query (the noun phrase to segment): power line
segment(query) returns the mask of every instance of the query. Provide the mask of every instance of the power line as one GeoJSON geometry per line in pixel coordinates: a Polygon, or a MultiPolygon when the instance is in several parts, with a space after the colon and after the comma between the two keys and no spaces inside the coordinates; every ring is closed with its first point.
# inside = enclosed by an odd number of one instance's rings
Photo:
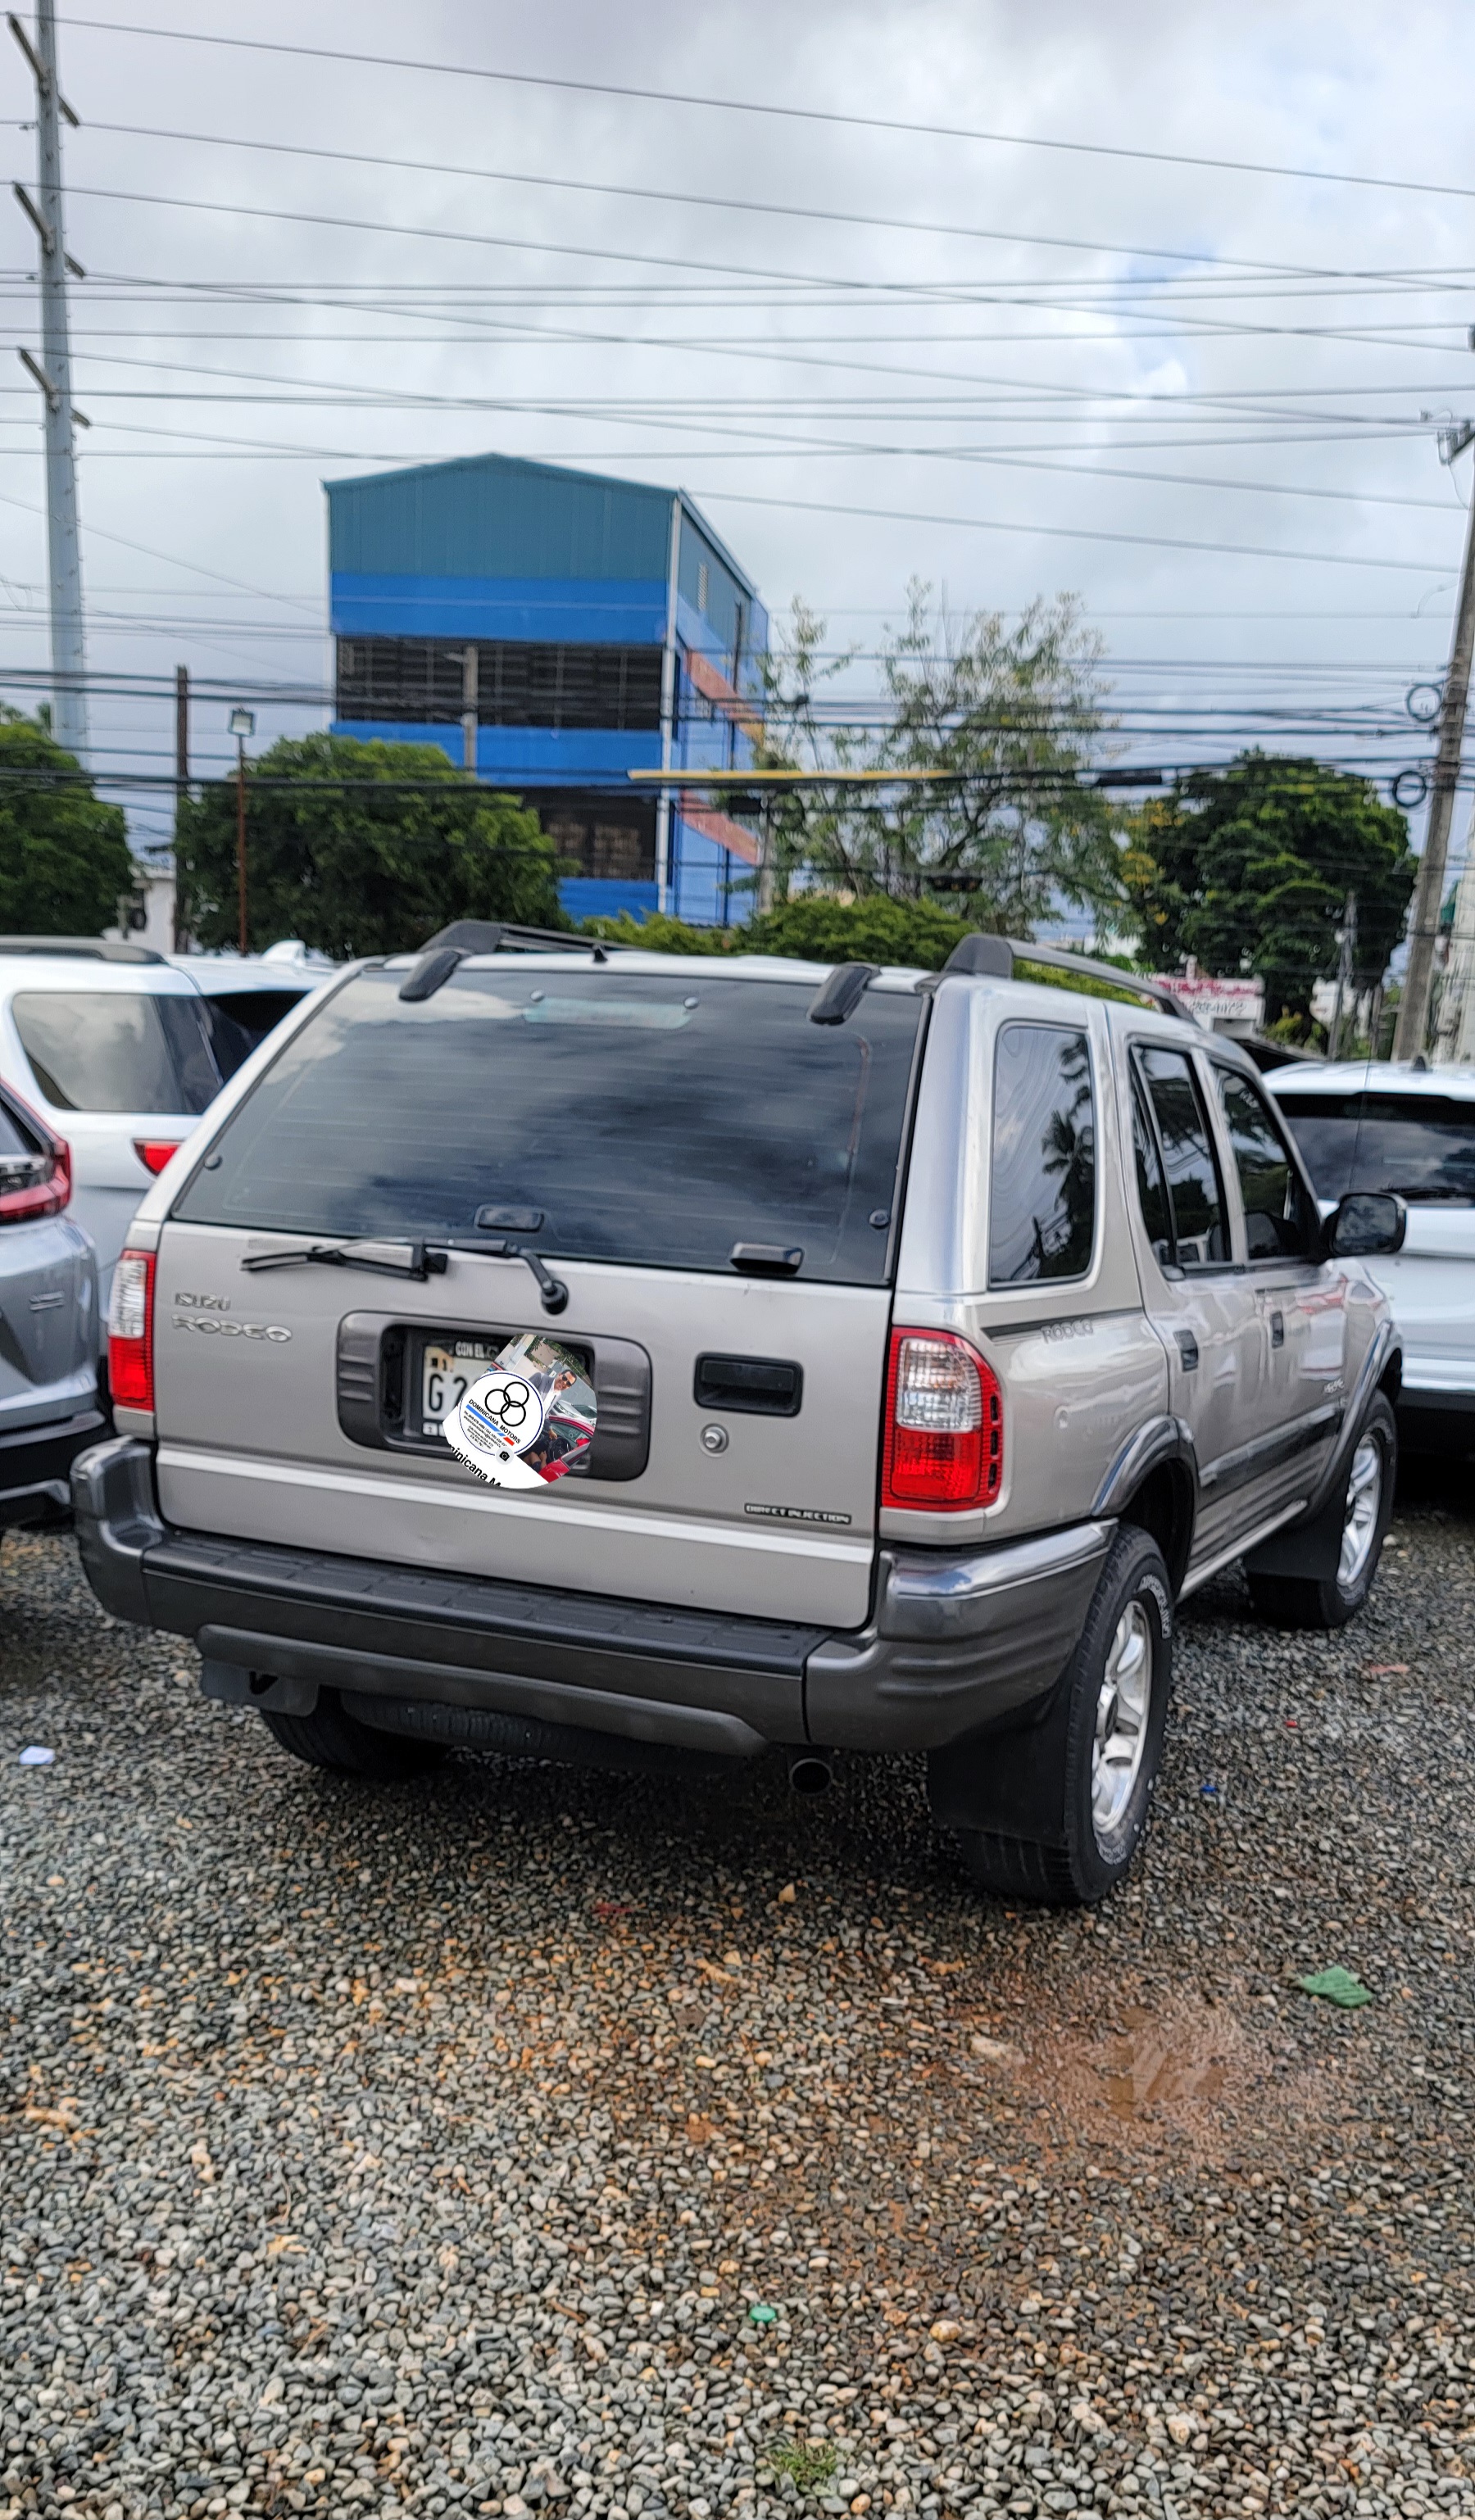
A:
{"type": "Polygon", "coordinates": [[[306,158],[330,163],[370,166],[377,172],[413,172],[673,206],[869,228],[975,242],[1002,242],[1096,254],[1119,254],[1180,263],[1197,272],[1207,265],[1234,273],[1257,273],[1275,278],[1347,278],[1343,272],[1164,248],[1114,245],[840,209],[722,196],[710,196],[520,171],[399,158],[279,141],[91,121],[88,128],[102,133],[203,147],[306,158]]]}
{"type": "MultiPolygon", "coordinates": [[[[183,209],[230,217],[249,217],[512,251],[546,254],[777,282],[791,280],[843,292],[862,286],[886,301],[937,284],[848,282],[843,275],[790,274],[758,266],[710,262],[694,256],[652,254],[615,248],[568,245],[544,239],[530,239],[349,217],[337,213],[291,210],[270,205],[141,193],[118,188],[69,185],[71,197],[183,209]]],[[[1170,248],[1032,236],[1013,231],[969,231],[976,238],[1102,255],[1181,263],[1197,270],[1214,264],[1239,275],[1260,274],[1280,278],[1405,279],[1418,283],[1445,276],[1444,266],[1434,270],[1371,270],[1361,273],[1301,265],[1273,264],[1170,248]]],[[[1465,272],[1469,266],[1449,266],[1448,277],[1465,272]]]]}
{"type": "Polygon", "coordinates": [[[1190,167],[1462,199],[1475,199],[1475,188],[1298,166],[1219,158],[846,113],[833,111],[485,68],[461,63],[453,65],[245,38],[72,18],[69,23],[89,30],[401,70],[581,94],[818,123],[833,126],[991,145],[1013,146],[1190,167]]]}

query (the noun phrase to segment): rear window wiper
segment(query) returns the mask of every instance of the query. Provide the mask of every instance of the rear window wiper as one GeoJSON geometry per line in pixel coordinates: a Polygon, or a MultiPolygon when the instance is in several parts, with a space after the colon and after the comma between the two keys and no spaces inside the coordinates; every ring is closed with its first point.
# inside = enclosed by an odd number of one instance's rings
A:
{"type": "Polygon", "coordinates": [[[430,1275],[444,1274],[447,1267],[447,1253],[419,1240],[402,1243],[366,1239],[335,1244],[323,1244],[249,1254],[240,1263],[244,1271],[256,1272],[302,1265],[319,1265],[357,1269],[424,1282],[430,1275]]]}

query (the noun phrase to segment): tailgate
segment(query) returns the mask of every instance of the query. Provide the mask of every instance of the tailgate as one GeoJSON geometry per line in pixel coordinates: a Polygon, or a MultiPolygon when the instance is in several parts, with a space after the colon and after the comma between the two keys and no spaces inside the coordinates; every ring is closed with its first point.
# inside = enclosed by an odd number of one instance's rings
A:
{"type": "Polygon", "coordinates": [[[401,971],[363,972],[307,1020],[221,1132],[162,1231],[156,1303],[161,1501],[170,1521],[204,1530],[750,1616],[858,1627],[869,1614],[897,1192],[924,1008],[910,987],[875,988],[843,1024],[807,1021],[822,972],[738,974],[669,958],[635,957],[600,969],[563,960],[470,963],[425,1003],[400,1000],[401,971]],[[598,1401],[595,1445],[580,1467],[543,1487],[492,1489],[455,1460],[437,1432],[451,1365],[484,1372],[501,1340],[526,1333],[570,1347],[598,1401]],[[444,1271],[397,1278],[319,1264],[245,1271],[250,1255],[300,1251],[324,1236],[422,1241],[444,1271]],[[569,1287],[568,1308],[550,1318],[526,1252],[569,1287]]]}
{"type": "Polygon", "coordinates": [[[541,1314],[531,1274],[521,1263],[451,1252],[445,1275],[416,1284],[320,1267],[243,1275],[241,1258],[278,1239],[170,1222],[161,1237],[155,1302],[160,1501],[168,1521],[189,1528],[444,1569],[763,1617],[857,1626],[867,1617],[875,1532],[878,1452],[890,1297],[885,1290],[771,1282],[558,1262],[571,1304],[555,1324],[541,1314]],[[445,1333],[440,1344],[527,1331],[616,1357],[623,1413],[643,1415],[648,1459],[635,1477],[573,1474],[538,1492],[488,1488],[439,1444],[405,1436],[402,1405],[384,1442],[386,1394],[377,1360],[417,1355],[416,1334],[445,1333]],[[714,1358],[797,1367],[799,1411],[782,1416],[730,1407],[721,1369],[704,1368],[705,1405],[697,1399],[698,1360],[714,1358]],[[373,1399],[345,1400],[368,1357],[375,1360],[373,1399]],[[716,1452],[703,1444],[704,1428],[727,1438],[716,1452]]]}

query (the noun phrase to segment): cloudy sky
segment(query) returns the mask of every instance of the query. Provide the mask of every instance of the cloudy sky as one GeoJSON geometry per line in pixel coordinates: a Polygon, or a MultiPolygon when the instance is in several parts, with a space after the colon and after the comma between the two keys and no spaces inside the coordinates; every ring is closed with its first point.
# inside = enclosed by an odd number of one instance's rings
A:
{"type": "MultiPolygon", "coordinates": [[[[835,645],[873,644],[919,574],[952,616],[1073,589],[1105,640],[1128,756],[1162,762],[1228,755],[1246,739],[1319,752],[1385,777],[1428,754],[1404,695],[1446,656],[1472,458],[1441,466],[1437,427],[1475,408],[1475,218],[1464,12],[1444,5],[1070,0],[753,0],[739,13],[655,0],[627,5],[286,0],[62,0],[62,83],[82,123],[66,137],[76,400],[92,421],[80,460],[95,759],[119,777],[171,767],[166,679],[178,661],[212,688],[195,709],[197,765],[223,764],[229,698],[255,697],[262,737],[323,723],[327,676],[323,478],[493,447],[689,488],[778,611],[799,592],[826,614],[835,645]]],[[[35,391],[17,362],[0,375],[0,696],[28,707],[47,657],[40,438],[35,391]]],[[[38,346],[30,233],[6,190],[2,289],[12,343],[38,346]]],[[[7,38],[0,94],[8,177],[33,180],[30,75],[7,38]]],[[[128,799],[140,839],[167,832],[167,801],[138,789],[128,799]]]]}

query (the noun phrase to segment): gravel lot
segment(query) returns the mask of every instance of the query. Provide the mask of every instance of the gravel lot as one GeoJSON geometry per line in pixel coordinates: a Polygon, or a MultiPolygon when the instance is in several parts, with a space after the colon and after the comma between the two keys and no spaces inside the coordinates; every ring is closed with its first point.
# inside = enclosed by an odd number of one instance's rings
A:
{"type": "Polygon", "coordinates": [[[1281,1639],[1253,1626],[1232,1584],[1185,1615],[1172,1758],[1145,1865],[1106,1912],[1064,1919],[980,1903],[955,1874],[907,1766],[857,1769],[819,1805],[791,1800],[780,1775],[683,1789],[461,1756],[426,1784],[367,1790],[313,1776],[279,1753],[254,1716],[198,1700],[191,1655],[103,1617],[65,1540],[12,1534],[0,1558],[0,1883],[6,2028],[0,2098],[0,2515],[575,2511],[633,2515],[825,2512],[1475,2513],[1475,2239],[1471,2230],[1475,1495],[1438,1481],[1405,1500],[1370,1614],[1341,1639],[1281,1639]],[[1296,1975],[1343,1962],[1377,2000],[1346,2013],[1297,1992],[1296,1975]],[[56,1747],[52,1768],[18,1766],[27,1741],[56,1747]]]}

